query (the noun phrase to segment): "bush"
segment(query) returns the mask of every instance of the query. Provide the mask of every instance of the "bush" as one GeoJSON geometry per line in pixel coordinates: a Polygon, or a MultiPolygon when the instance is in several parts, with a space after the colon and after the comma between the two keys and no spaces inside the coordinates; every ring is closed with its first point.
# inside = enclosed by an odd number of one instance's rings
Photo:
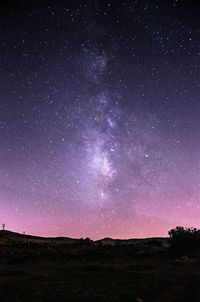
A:
{"type": "Polygon", "coordinates": [[[163,245],[161,241],[155,240],[150,240],[145,243],[145,244],[149,246],[162,247],[163,247],[163,245]]]}
{"type": "Polygon", "coordinates": [[[168,232],[169,236],[170,249],[177,255],[180,256],[186,255],[191,256],[193,256],[200,247],[200,230],[199,230],[195,228],[186,228],[179,226],[178,226],[174,229],[172,229],[168,232]]]}

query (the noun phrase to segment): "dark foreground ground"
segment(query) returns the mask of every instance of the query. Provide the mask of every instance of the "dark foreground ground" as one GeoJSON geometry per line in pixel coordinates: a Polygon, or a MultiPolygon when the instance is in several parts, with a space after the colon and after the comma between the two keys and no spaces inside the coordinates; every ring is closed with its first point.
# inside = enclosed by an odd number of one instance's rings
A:
{"type": "Polygon", "coordinates": [[[48,239],[43,239],[35,237],[26,237],[22,235],[4,231],[0,233],[0,301],[38,302],[60,302],[64,301],[73,302],[99,301],[112,302],[137,302],[168,302],[182,301],[200,302],[200,256],[196,255],[193,259],[183,258],[177,259],[169,253],[166,238],[160,238],[122,241],[108,240],[93,242],[86,240],[71,240],[66,238],[48,239]]]}

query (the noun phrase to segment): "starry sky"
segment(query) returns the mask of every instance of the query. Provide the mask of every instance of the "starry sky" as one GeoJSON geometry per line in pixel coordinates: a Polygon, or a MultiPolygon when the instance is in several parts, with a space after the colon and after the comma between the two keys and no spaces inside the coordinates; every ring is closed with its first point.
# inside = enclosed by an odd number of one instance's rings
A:
{"type": "Polygon", "coordinates": [[[178,225],[200,227],[200,23],[199,18],[200,10],[193,1],[171,0],[108,0],[11,1],[7,0],[0,3],[0,199],[0,223],[5,223],[7,229],[43,236],[89,237],[95,239],[106,237],[121,238],[160,236],[166,236],[169,229],[178,225]]]}

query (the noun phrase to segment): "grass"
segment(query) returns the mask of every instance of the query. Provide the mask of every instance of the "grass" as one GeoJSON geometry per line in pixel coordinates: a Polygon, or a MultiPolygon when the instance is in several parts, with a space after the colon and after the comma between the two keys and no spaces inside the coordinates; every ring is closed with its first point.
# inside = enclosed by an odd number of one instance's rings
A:
{"type": "Polygon", "coordinates": [[[141,298],[145,302],[183,302],[185,301],[200,302],[200,291],[198,287],[200,276],[200,257],[196,257],[193,263],[188,262],[175,262],[167,250],[158,244],[154,246],[148,244],[146,245],[139,243],[134,246],[122,245],[124,246],[96,246],[92,244],[77,244],[70,245],[54,246],[45,246],[38,244],[31,246],[12,244],[0,248],[0,302],[69,302],[134,302],[137,298],[141,298]]]}

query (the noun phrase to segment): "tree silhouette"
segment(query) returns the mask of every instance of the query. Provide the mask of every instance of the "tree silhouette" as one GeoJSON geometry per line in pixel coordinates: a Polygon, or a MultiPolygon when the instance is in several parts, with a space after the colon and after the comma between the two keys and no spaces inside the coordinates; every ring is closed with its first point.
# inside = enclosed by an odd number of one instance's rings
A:
{"type": "Polygon", "coordinates": [[[177,226],[175,229],[172,229],[168,232],[169,236],[170,249],[178,256],[188,255],[189,256],[193,256],[200,247],[200,230],[199,230],[195,228],[185,228],[181,226],[177,226]]]}

